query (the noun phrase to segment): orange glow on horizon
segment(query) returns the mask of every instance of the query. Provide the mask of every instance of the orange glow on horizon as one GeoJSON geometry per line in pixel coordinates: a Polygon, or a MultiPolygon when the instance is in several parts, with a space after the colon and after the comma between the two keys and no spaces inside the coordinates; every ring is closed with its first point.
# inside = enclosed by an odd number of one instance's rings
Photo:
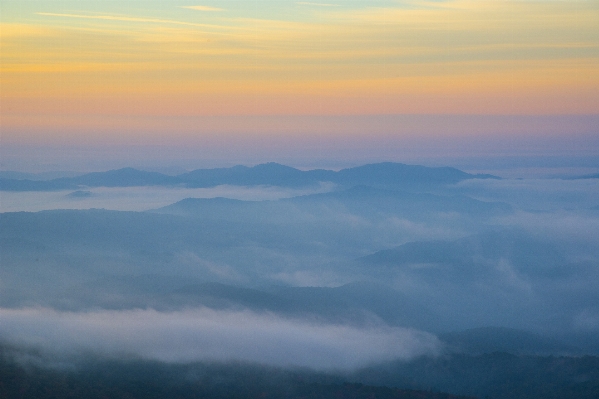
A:
{"type": "Polygon", "coordinates": [[[470,1],[455,0],[440,3],[407,2],[387,7],[323,7],[301,14],[308,4],[293,14],[271,12],[265,2],[264,9],[250,15],[227,8],[162,6],[160,12],[148,9],[146,15],[112,11],[74,11],[51,3],[36,10],[34,3],[17,11],[3,10],[0,35],[2,89],[0,95],[2,129],[7,135],[39,129],[97,130],[97,125],[85,124],[85,118],[92,115],[123,116],[301,115],[454,114],[518,115],[599,114],[599,4],[595,2],[560,2],[470,1]]]}

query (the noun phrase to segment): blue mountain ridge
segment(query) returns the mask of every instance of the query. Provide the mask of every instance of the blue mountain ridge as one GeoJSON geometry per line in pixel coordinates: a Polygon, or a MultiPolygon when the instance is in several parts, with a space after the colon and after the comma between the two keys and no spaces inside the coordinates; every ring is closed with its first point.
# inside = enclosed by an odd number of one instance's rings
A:
{"type": "Polygon", "coordinates": [[[318,169],[304,171],[276,163],[271,162],[249,167],[240,165],[229,168],[199,169],[175,176],[170,176],[155,172],[142,171],[132,168],[125,168],[103,172],[95,172],[73,177],[64,177],[45,181],[8,178],[0,178],[0,191],[35,191],[74,190],[84,187],[123,187],[146,186],[183,186],[191,188],[214,187],[220,185],[237,185],[248,186],[263,185],[293,187],[303,187],[315,185],[321,182],[331,182],[344,186],[367,185],[390,186],[431,186],[453,184],[466,179],[498,179],[498,177],[484,174],[470,174],[451,167],[429,167],[388,162],[366,165],[337,171],[318,169]]]}

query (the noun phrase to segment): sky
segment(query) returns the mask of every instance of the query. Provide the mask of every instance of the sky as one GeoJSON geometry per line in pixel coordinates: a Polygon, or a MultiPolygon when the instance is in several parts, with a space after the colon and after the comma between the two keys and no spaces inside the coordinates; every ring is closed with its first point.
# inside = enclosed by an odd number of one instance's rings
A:
{"type": "Polygon", "coordinates": [[[31,171],[153,165],[188,168],[277,161],[298,166],[340,166],[373,160],[447,162],[451,159],[494,156],[599,157],[599,1],[330,1],[322,2],[282,1],[35,1],[21,0],[0,2],[0,128],[0,169],[31,171]]]}

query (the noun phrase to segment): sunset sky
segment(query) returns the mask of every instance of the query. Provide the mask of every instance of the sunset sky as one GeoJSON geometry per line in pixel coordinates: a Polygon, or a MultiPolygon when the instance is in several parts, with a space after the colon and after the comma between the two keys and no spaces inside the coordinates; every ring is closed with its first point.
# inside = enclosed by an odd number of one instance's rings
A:
{"type": "Polygon", "coordinates": [[[328,158],[403,160],[401,156],[432,157],[454,150],[454,155],[514,154],[599,156],[599,1],[332,1],[327,3],[294,1],[12,1],[0,2],[1,70],[0,102],[2,169],[68,167],[77,148],[80,168],[84,150],[90,161],[110,152],[119,165],[131,160],[171,158],[211,157],[217,163],[231,164],[255,161],[291,161],[311,157],[316,161],[328,158]]]}

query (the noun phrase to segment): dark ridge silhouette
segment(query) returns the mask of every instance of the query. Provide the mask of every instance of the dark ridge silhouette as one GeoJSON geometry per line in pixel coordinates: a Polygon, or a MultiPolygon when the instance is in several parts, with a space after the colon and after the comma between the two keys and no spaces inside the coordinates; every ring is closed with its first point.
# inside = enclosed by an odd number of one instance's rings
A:
{"type": "Polygon", "coordinates": [[[468,213],[497,212],[511,212],[512,208],[508,203],[480,201],[464,195],[451,195],[451,196],[419,192],[404,191],[393,188],[384,188],[358,185],[344,190],[300,196],[279,200],[295,203],[338,201],[360,207],[374,207],[380,209],[386,208],[391,209],[404,209],[419,212],[423,209],[434,209],[438,211],[455,211],[468,213]]]}
{"type": "Polygon", "coordinates": [[[36,351],[1,345],[0,350],[0,398],[42,399],[51,398],[134,398],[143,399],[182,398],[216,398],[243,399],[248,398],[319,399],[332,398],[365,399],[464,399],[468,398],[521,399],[596,399],[599,394],[599,357],[520,356],[498,352],[475,356],[461,354],[434,358],[424,357],[407,362],[397,361],[372,366],[344,375],[326,374],[303,369],[290,370],[245,363],[203,363],[173,364],[135,359],[106,359],[90,356],[69,360],[48,358],[36,351]]]}
{"type": "Polygon", "coordinates": [[[88,198],[93,196],[93,193],[90,191],[82,190],[78,190],[65,195],[69,198],[88,198]]]}
{"type": "Polygon", "coordinates": [[[151,211],[151,212],[176,214],[200,217],[213,217],[217,215],[227,215],[238,218],[246,218],[250,215],[261,215],[265,220],[274,215],[283,215],[290,209],[302,209],[314,211],[318,206],[330,206],[334,208],[341,206],[357,214],[400,214],[411,215],[424,214],[428,212],[458,212],[471,215],[498,215],[511,213],[513,209],[509,204],[498,202],[485,202],[461,195],[454,195],[450,196],[375,188],[362,185],[325,193],[306,195],[272,201],[249,201],[220,198],[187,198],[170,205],[151,211]]]}
{"type": "Polygon", "coordinates": [[[464,396],[457,396],[443,393],[364,385],[360,383],[347,383],[342,377],[313,372],[308,370],[286,370],[258,365],[209,363],[173,364],[139,360],[108,360],[93,358],[80,360],[70,367],[56,368],[42,366],[45,360],[33,351],[23,354],[32,359],[37,359],[39,363],[29,362],[24,364],[15,360],[14,354],[24,355],[13,348],[0,348],[0,398],[41,399],[59,398],[116,399],[168,399],[172,398],[187,399],[252,399],[256,398],[273,399],[323,399],[327,398],[368,399],[469,399],[464,396]]]}
{"type": "Polygon", "coordinates": [[[305,186],[315,184],[319,181],[317,177],[297,169],[271,162],[269,163],[257,165],[253,167],[237,166],[231,168],[201,169],[177,176],[187,183],[188,187],[211,187],[224,184],[229,185],[240,185],[247,186],[262,185],[285,186],[305,186]]]}
{"type": "Polygon", "coordinates": [[[439,337],[447,346],[450,351],[454,351],[460,353],[466,353],[476,355],[497,352],[505,352],[520,355],[576,354],[581,351],[556,339],[545,337],[538,334],[512,328],[498,327],[481,327],[462,331],[452,332],[439,335],[439,337]]]}
{"type": "Polygon", "coordinates": [[[238,307],[282,312],[296,310],[297,306],[289,299],[271,293],[249,288],[227,285],[219,283],[203,283],[187,285],[171,292],[171,298],[178,299],[194,299],[203,305],[214,308],[227,308],[238,307]]]}
{"type": "Polygon", "coordinates": [[[150,212],[181,213],[186,214],[195,212],[209,208],[213,209],[218,207],[222,210],[230,209],[238,207],[246,207],[260,201],[249,201],[233,199],[221,197],[217,197],[213,198],[186,198],[182,200],[150,212]]]}
{"type": "Polygon", "coordinates": [[[476,265],[481,259],[508,260],[516,267],[529,274],[550,275],[557,272],[557,268],[567,263],[562,253],[556,248],[536,240],[522,232],[513,230],[507,230],[479,234],[452,241],[433,241],[411,242],[391,249],[379,251],[358,259],[365,265],[385,265],[393,267],[401,267],[413,264],[426,264],[435,263],[449,265],[462,268],[476,269],[476,265]]]}
{"type": "Polygon", "coordinates": [[[352,168],[344,169],[338,172],[334,181],[340,184],[353,185],[363,184],[368,185],[376,184],[387,185],[393,185],[398,184],[411,186],[412,185],[418,185],[453,184],[466,179],[475,178],[498,178],[491,175],[472,175],[451,167],[428,167],[416,165],[408,165],[399,163],[383,162],[385,163],[369,164],[352,168]]]}
{"type": "Polygon", "coordinates": [[[491,175],[473,175],[451,167],[435,168],[387,162],[345,169],[338,172],[320,169],[304,171],[272,162],[249,167],[239,165],[229,168],[201,169],[175,176],[170,176],[155,172],[149,172],[126,168],[104,172],[95,172],[73,177],[65,177],[43,181],[27,179],[0,178],[0,191],[42,191],[76,189],[80,187],[116,187],[184,185],[191,188],[210,187],[221,185],[253,186],[260,185],[291,187],[301,187],[312,186],[322,182],[332,182],[343,186],[368,185],[375,186],[432,187],[440,185],[453,184],[466,179],[478,178],[498,178],[491,175]]]}
{"type": "Polygon", "coordinates": [[[470,395],[482,398],[506,399],[596,399],[599,395],[599,357],[591,356],[580,357],[515,355],[502,352],[495,352],[475,356],[463,354],[444,356],[434,358],[422,357],[409,362],[398,361],[366,368],[356,373],[351,380],[373,385],[432,390],[463,395],[470,395]]]}
{"type": "Polygon", "coordinates": [[[579,176],[571,177],[565,179],[567,180],[573,180],[592,179],[599,179],[599,173],[595,174],[591,174],[579,176]]]}
{"type": "Polygon", "coordinates": [[[232,168],[202,169],[178,176],[190,186],[201,187],[207,187],[221,184],[242,185],[261,185],[300,186],[314,184],[320,181],[328,181],[346,186],[363,185],[394,185],[399,184],[411,186],[418,185],[452,184],[468,178],[498,178],[490,175],[472,175],[451,167],[433,168],[422,166],[407,165],[398,163],[385,162],[344,169],[338,172],[320,169],[307,171],[301,171],[297,169],[275,163],[267,163],[252,167],[236,166],[232,168]]]}
{"type": "MultiPolygon", "coordinates": [[[[179,178],[166,175],[156,172],[148,172],[130,168],[121,168],[123,169],[112,170],[105,172],[95,172],[68,179],[70,181],[78,185],[93,187],[120,187],[141,186],[164,185],[172,185],[180,183],[179,178]]],[[[66,177],[61,180],[66,180],[66,177]]]]}

